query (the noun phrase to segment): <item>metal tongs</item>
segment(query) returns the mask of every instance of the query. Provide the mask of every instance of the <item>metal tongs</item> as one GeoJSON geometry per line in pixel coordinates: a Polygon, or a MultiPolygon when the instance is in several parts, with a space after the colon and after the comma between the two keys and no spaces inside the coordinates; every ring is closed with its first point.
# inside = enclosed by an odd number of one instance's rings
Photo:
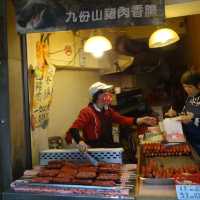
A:
{"type": "Polygon", "coordinates": [[[98,165],[98,161],[94,158],[88,153],[87,149],[80,151],[83,155],[86,159],[87,157],[87,159],[92,165],[97,166],[98,165]]]}
{"type": "Polygon", "coordinates": [[[87,152],[83,152],[84,155],[89,161],[92,165],[97,166],[98,165],[98,161],[94,158],[86,151],[87,152]]]}

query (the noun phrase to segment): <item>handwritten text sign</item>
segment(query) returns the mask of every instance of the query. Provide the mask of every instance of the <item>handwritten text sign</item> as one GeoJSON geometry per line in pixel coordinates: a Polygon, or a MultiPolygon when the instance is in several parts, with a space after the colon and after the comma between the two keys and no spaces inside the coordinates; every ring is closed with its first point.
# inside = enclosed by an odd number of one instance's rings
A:
{"type": "Polygon", "coordinates": [[[53,84],[55,72],[55,67],[50,65],[51,66],[44,66],[44,68],[37,68],[35,69],[34,80],[34,86],[33,99],[32,114],[31,118],[32,122],[32,128],[34,129],[40,127],[45,128],[48,124],[50,107],[52,100],[53,88],[53,84]]]}

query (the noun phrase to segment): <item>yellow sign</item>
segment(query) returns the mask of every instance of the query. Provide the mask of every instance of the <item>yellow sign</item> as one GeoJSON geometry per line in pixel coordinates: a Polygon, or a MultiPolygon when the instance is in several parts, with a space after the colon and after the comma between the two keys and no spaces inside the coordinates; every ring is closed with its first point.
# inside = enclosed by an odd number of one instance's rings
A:
{"type": "Polygon", "coordinates": [[[53,89],[53,84],[55,72],[55,67],[50,65],[51,66],[45,65],[42,69],[42,71],[40,67],[35,68],[34,79],[33,93],[32,106],[32,117],[31,115],[32,123],[32,128],[34,129],[38,127],[46,128],[48,124],[49,116],[49,112],[52,99],[53,89]]]}
{"type": "Polygon", "coordinates": [[[32,70],[34,70],[32,86],[32,106],[31,119],[32,129],[38,128],[39,127],[46,128],[48,124],[49,118],[50,105],[51,105],[53,90],[53,85],[55,73],[55,67],[47,63],[48,53],[48,43],[43,40],[43,35],[40,42],[37,42],[36,46],[36,50],[37,66],[32,70]]]}

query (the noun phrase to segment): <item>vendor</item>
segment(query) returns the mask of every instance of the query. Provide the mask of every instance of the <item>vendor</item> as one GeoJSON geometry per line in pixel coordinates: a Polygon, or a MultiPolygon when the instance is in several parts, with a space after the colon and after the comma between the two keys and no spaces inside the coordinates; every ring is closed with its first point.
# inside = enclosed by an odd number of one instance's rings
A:
{"type": "MultiPolygon", "coordinates": [[[[200,153],[200,73],[196,72],[193,72],[189,70],[182,75],[181,79],[181,83],[184,89],[188,96],[185,102],[182,112],[185,117],[183,115],[182,121],[184,132],[186,135],[187,139],[198,153],[199,155],[200,153]]],[[[171,117],[176,116],[177,112],[171,109],[167,112],[167,115],[171,117]]]]}
{"type": "Polygon", "coordinates": [[[108,85],[100,82],[95,82],[97,83],[92,84],[89,89],[89,93],[91,100],[88,106],[82,109],[78,117],[72,125],[66,135],[66,140],[68,143],[71,142],[72,137],[78,145],[80,151],[86,151],[88,147],[98,148],[99,147],[108,147],[113,144],[112,131],[112,123],[117,123],[121,125],[145,124],[150,125],[155,125],[157,122],[156,118],[147,116],[140,118],[125,117],[114,111],[110,106],[112,102],[112,95],[109,91],[114,87],[112,85],[108,85]],[[83,138],[79,133],[82,131],[83,138]]]}

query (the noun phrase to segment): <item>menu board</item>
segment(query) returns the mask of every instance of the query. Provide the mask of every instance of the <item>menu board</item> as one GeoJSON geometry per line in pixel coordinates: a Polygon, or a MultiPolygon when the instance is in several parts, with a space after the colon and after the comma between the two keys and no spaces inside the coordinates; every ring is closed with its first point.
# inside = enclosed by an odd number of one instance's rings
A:
{"type": "Polygon", "coordinates": [[[200,198],[200,185],[176,185],[176,189],[177,197],[178,200],[199,200],[200,198]]]}
{"type": "Polygon", "coordinates": [[[37,67],[34,69],[33,88],[32,107],[31,119],[32,129],[38,128],[39,127],[46,128],[48,124],[49,118],[49,112],[52,99],[53,89],[53,85],[55,73],[55,67],[50,65],[45,65],[42,67],[37,67]]]}

